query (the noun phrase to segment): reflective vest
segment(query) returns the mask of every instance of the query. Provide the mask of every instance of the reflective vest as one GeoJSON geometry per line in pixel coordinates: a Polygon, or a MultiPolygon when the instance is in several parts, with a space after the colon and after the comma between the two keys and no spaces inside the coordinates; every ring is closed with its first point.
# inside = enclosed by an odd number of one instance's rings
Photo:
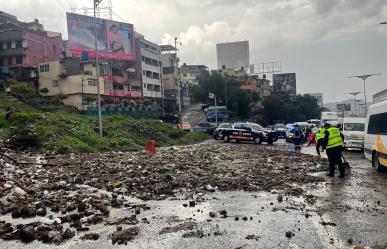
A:
{"type": "Polygon", "coordinates": [[[328,149],[340,146],[344,146],[343,140],[342,140],[341,136],[340,131],[338,128],[332,127],[330,128],[328,128],[329,136],[328,145],[327,143],[326,149],[328,149]]]}
{"type": "Polygon", "coordinates": [[[324,138],[325,136],[325,128],[321,128],[316,134],[315,137],[315,141],[318,142],[319,140],[324,138]]]}

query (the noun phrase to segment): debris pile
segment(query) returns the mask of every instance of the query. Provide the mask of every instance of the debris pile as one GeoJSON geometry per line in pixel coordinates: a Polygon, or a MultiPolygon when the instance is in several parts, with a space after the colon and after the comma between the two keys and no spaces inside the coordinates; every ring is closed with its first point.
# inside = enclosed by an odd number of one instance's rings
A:
{"type": "MultiPolygon", "coordinates": [[[[161,200],[174,196],[184,189],[185,193],[197,194],[217,191],[239,190],[252,191],[282,189],[287,193],[298,192],[292,185],[324,181],[323,178],[310,175],[316,163],[324,163],[321,159],[309,155],[297,154],[272,147],[251,145],[239,146],[220,144],[201,144],[189,146],[164,148],[152,155],[141,152],[110,152],[94,154],[68,155],[53,155],[49,153],[41,155],[18,154],[11,150],[0,149],[0,211],[2,215],[14,218],[32,218],[40,220],[25,224],[15,225],[10,222],[0,221],[0,238],[7,240],[19,240],[26,242],[37,240],[47,243],[58,244],[73,237],[76,232],[89,232],[89,226],[97,224],[114,225],[135,225],[139,223],[136,216],[144,210],[148,210],[149,206],[130,203],[123,196],[135,197],[144,200],[161,200]],[[131,211],[131,215],[113,221],[109,219],[110,211],[115,208],[119,208],[131,211]]],[[[116,231],[112,236],[112,243],[124,244],[133,239],[140,233],[137,227],[116,231]]],[[[175,230],[188,230],[187,237],[202,237],[201,231],[191,231],[196,228],[195,224],[189,223],[181,227],[171,227],[163,229],[160,234],[168,233],[175,230]]],[[[81,237],[86,240],[99,240],[98,234],[88,233],[81,237]]],[[[209,217],[227,217],[227,212],[223,210],[218,213],[210,212],[209,217]]],[[[196,201],[191,200],[185,205],[195,207],[196,201]]],[[[282,197],[277,200],[282,203],[282,197]]]]}

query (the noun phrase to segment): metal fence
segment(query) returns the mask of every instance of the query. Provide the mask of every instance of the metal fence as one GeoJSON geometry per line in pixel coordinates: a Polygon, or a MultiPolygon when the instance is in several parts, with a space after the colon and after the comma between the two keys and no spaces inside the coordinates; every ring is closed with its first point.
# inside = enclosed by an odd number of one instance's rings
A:
{"type": "MultiPolygon", "coordinates": [[[[153,107],[147,107],[143,106],[141,107],[135,107],[137,108],[131,107],[101,107],[101,114],[105,116],[114,115],[125,115],[133,117],[142,118],[158,118],[161,114],[161,110],[152,108],[153,107]]],[[[86,115],[93,116],[97,116],[98,114],[97,108],[93,106],[90,106],[86,108],[86,115]]]]}

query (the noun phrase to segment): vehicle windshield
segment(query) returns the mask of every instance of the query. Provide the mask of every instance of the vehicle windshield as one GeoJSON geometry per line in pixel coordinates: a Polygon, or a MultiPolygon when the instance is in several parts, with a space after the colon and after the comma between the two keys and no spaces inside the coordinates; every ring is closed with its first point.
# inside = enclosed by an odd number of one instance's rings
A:
{"type": "Polygon", "coordinates": [[[365,124],[363,123],[345,123],[344,126],[344,131],[364,131],[365,129],[365,124]]]}
{"type": "Polygon", "coordinates": [[[263,130],[264,128],[258,124],[252,123],[250,123],[250,126],[255,130],[263,130]]]}
{"type": "Polygon", "coordinates": [[[198,126],[205,127],[210,127],[210,124],[208,123],[198,123],[198,126]]]}
{"type": "Polygon", "coordinates": [[[282,128],[286,129],[286,125],[284,124],[275,124],[274,127],[274,129],[282,128]]]}
{"type": "Polygon", "coordinates": [[[223,123],[219,125],[218,128],[232,128],[231,124],[229,123],[223,123]]]}

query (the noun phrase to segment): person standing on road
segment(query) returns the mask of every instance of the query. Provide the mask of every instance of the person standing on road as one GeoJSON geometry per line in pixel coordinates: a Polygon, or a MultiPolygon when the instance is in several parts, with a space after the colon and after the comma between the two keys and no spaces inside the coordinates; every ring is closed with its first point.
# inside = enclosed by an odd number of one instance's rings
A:
{"type": "Polygon", "coordinates": [[[344,143],[344,137],[340,130],[339,129],[335,127],[330,127],[332,126],[328,123],[327,122],[324,126],[325,130],[324,135],[322,152],[326,149],[326,155],[327,153],[330,168],[328,173],[327,176],[334,177],[335,167],[337,164],[339,169],[340,174],[339,177],[344,178],[345,176],[345,167],[342,161],[342,154],[344,143]]]}
{"type": "Polygon", "coordinates": [[[321,128],[316,134],[314,134],[313,138],[312,138],[307,146],[310,146],[315,140],[316,144],[316,151],[319,157],[320,156],[321,158],[320,147],[324,146],[323,145],[323,143],[325,135],[325,128],[321,128]]]}
{"type": "Polygon", "coordinates": [[[302,130],[297,123],[296,125],[295,123],[293,130],[292,128],[291,133],[293,133],[293,143],[295,147],[295,150],[301,150],[301,145],[303,141],[303,134],[302,130]]]}

